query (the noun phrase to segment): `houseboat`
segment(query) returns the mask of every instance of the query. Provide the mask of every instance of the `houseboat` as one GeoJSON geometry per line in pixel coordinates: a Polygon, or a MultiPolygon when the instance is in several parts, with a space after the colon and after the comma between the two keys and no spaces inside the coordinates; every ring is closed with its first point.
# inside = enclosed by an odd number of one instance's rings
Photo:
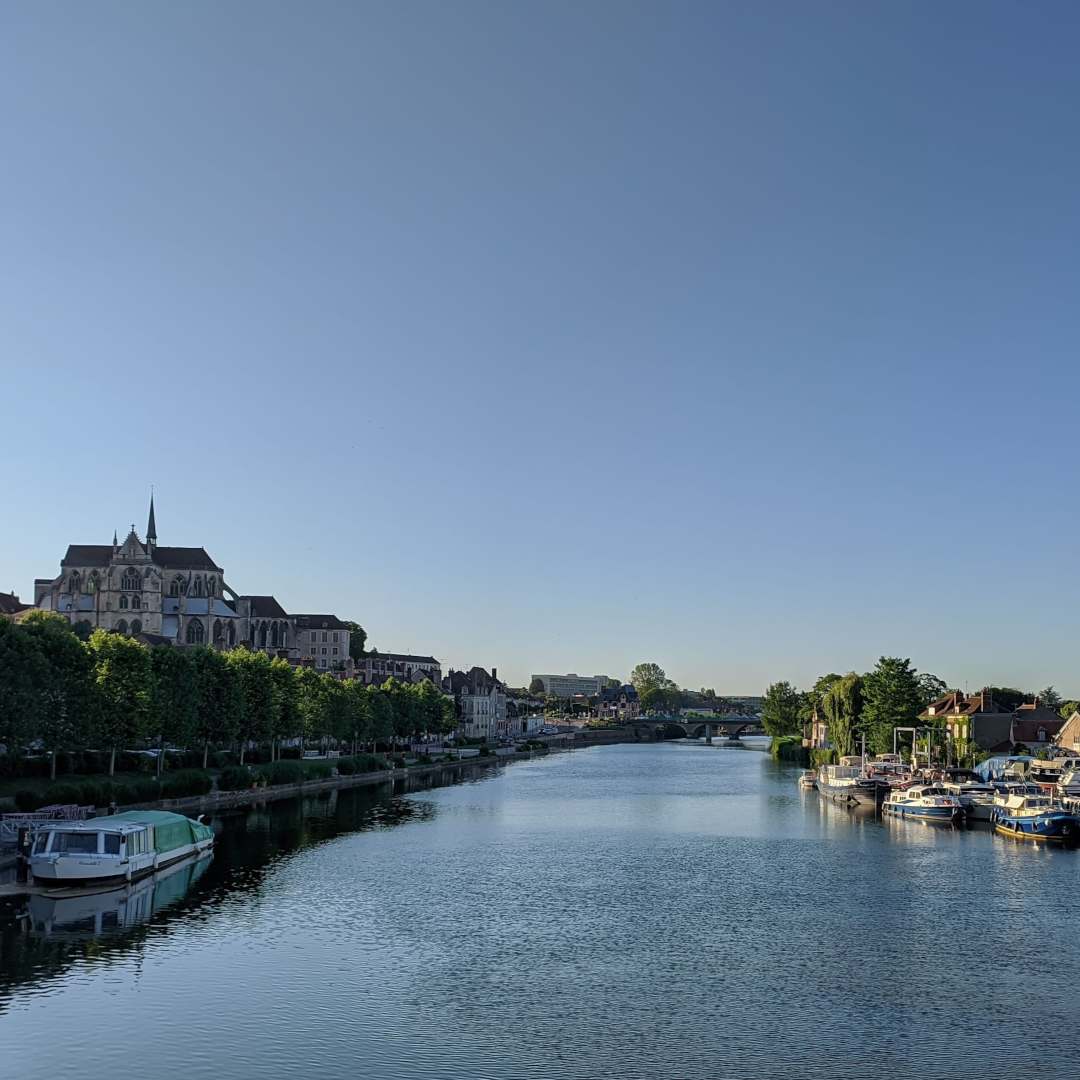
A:
{"type": "Polygon", "coordinates": [[[963,820],[964,810],[959,798],[946,792],[942,787],[934,785],[914,785],[906,789],[895,789],[890,791],[882,807],[883,813],[891,816],[951,824],[963,820]]]}
{"type": "Polygon", "coordinates": [[[994,810],[996,791],[993,785],[981,782],[975,773],[969,773],[970,778],[964,778],[965,770],[947,770],[947,779],[941,782],[940,786],[948,794],[958,798],[968,821],[990,821],[994,810]]]}
{"type": "Polygon", "coordinates": [[[815,788],[816,784],[817,775],[814,770],[806,770],[801,772],[798,778],[798,783],[800,788],[806,790],[811,790],[815,788]]]}
{"type": "Polygon", "coordinates": [[[993,816],[995,831],[1003,835],[1023,840],[1059,843],[1065,846],[1074,846],[1080,839],[1080,816],[1070,811],[1055,806],[1047,795],[1019,794],[998,795],[993,816]]]}
{"type": "Polygon", "coordinates": [[[890,787],[885,781],[866,775],[863,766],[863,758],[859,756],[846,756],[841,758],[839,764],[822,766],[817,775],[817,787],[820,792],[834,801],[854,807],[878,809],[890,787]]]}
{"type": "Polygon", "coordinates": [[[208,850],[214,843],[214,832],[204,823],[171,812],[138,810],[84,821],[66,821],[42,824],[35,832],[29,867],[36,883],[93,884],[126,882],[154,872],[191,854],[208,850]]]}

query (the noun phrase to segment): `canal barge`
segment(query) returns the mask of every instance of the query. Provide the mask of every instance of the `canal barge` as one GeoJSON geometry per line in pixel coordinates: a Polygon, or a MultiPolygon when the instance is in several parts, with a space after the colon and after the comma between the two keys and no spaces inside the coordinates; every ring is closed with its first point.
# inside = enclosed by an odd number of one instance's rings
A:
{"type": "Polygon", "coordinates": [[[215,836],[209,826],[179,814],[163,811],[137,810],[84,821],[66,821],[43,824],[36,829],[28,866],[36,882],[43,884],[86,884],[119,883],[136,879],[193,854],[212,848],[215,836]]]}
{"type": "Polygon", "coordinates": [[[817,787],[819,792],[834,801],[849,806],[876,810],[880,808],[889,788],[888,783],[880,778],[867,776],[864,770],[862,756],[846,756],[841,758],[839,764],[822,766],[817,775],[817,787]]]}
{"type": "Polygon", "coordinates": [[[999,798],[995,806],[993,817],[995,831],[1005,836],[1028,841],[1042,841],[1073,846],[1080,840],[1080,816],[1066,809],[1055,806],[1050,798],[1043,795],[1021,794],[1010,794],[999,798]]]}

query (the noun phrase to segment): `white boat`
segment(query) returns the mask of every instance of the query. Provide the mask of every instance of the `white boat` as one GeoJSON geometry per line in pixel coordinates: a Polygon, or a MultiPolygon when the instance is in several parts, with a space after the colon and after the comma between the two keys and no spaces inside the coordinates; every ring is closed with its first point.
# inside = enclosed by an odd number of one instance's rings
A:
{"type": "Polygon", "coordinates": [[[992,819],[995,802],[996,790],[991,784],[967,780],[945,780],[940,785],[945,792],[958,798],[969,821],[988,821],[992,819]]]}
{"type": "Polygon", "coordinates": [[[36,829],[28,866],[36,882],[61,884],[123,882],[143,876],[195,853],[207,850],[213,845],[214,835],[209,826],[179,814],[163,811],[131,811],[126,813],[81,821],[67,821],[43,824],[36,829]]]}
{"type": "Polygon", "coordinates": [[[1076,767],[1064,772],[1057,785],[1057,791],[1059,795],[1069,798],[1073,798],[1080,797],[1080,767],[1076,767]]]}
{"type": "Polygon", "coordinates": [[[952,823],[960,820],[963,815],[963,808],[958,797],[948,794],[938,785],[913,785],[905,790],[895,789],[890,792],[882,807],[883,813],[891,816],[946,823],[952,823]]]}
{"type": "Polygon", "coordinates": [[[800,774],[798,781],[800,788],[808,790],[813,789],[816,785],[817,773],[813,770],[806,770],[800,774]]]}
{"type": "Polygon", "coordinates": [[[876,808],[880,805],[888,786],[885,781],[867,776],[864,770],[862,756],[853,755],[840,758],[840,764],[825,765],[817,772],[817,790],[834,801],[857,807],[876,808]]]}

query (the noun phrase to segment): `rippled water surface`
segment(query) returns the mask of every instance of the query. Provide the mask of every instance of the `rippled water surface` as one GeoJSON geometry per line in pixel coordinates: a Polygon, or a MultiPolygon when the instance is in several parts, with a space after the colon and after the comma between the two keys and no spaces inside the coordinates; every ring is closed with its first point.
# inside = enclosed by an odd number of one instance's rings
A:
{"type": "Polygon", "coordinates": [[[861,818],[796,790],[793,773],[753,751],[677,743],[595,748],[485,771],[464,782],[406,794],[362,788],[220,816],[216,856],[131,896],[81,909],[25,899],[0,900],[0,1076],[29,1080],[70,1075],[86,1080],[170,1073],[192,1080],[367,1077],[418,1080],[814,1078],[1077,1077],[1080,854],[1021,846],[988,833],[861,818]]]}

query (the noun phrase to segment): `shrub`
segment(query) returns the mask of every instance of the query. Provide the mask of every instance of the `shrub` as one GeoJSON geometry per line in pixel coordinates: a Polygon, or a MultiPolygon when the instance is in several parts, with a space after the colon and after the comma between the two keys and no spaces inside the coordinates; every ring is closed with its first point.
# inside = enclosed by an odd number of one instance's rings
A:
{"type": "Polygon", "coordinates": [[[102,805],[107,801],[102,798],[102,785],[93,781],[84,781],[79,784],[80,798],[80,804],[95,807],[102,805]]]}
{"type": "Polygon", "coordinates": [[[268,784],[277,785],[301,783],[304,778],[304,766],[300,761],[292,760],[280,760],[261,767],[260,774],[268,784]]]}
{"type": "Polygon", "coordinates": [[[773,736],[770,746],[770,753],[775,760],[802,765],[804,768],[809,765],[810,757],[808,749],[802,746],[801,736],[773,736]]]}
{"type": "Polygon", "coordinates": [[[335,762],[339,776],[345,776],[354,775],[357,771],[357,764],[355,759],[350,757],[342,757],[335,762]]]}
{"type": "Polygon", "coordinates": [[[406,768],[406,763],[405,758],[401,755],[394,755],[391,760],[394,767],[397,768],[406,768]]]}
{"type": "Polygon", "coordinates": [[[358,773],[373,772],[389,768],[385,758],[371,753],[361,753],[353,758],[358,773]]]}
{"type": "Polygon", "coordinates": [[[154,779],[147,778],[133,781],[128,787],[136,802],[147,802],[160,800],[162,791],[160,783],[154,779]]]}
{"type": "Polygon", "coordinates": [[[35,810],[43,804],[40,794],[36,791],[28,789],[21,789],[16,792],[14,797],[15,805],[18,810],[27,812],[35,810]]]}
{"type": "Polygon", "coordinates": [[[81,793],[79,786],[74,784],[58,783],[50,786],[42,793],[40,805],[69,804],[76,804],[80,803],[81,793]]]}
{"type": "Polygon", "coordinates": [[[218,789],[226,791],[244,790],[250,787],[254,778],[252,771],[246,766],[230,765],[223,770],[218,778],[218,789]]]}
{"type": "Polygon", "coordinates": [[[816,768],[830,764],[835,764],[838,759],[837,751],[833,749],[816,748],[811,750],[810,755],[810,760],[812,767],[816,768]]]}
{"type": "Polygon", "coordinates": [[[332,774],[332,765],[327,761],[317,760],[303,762],[303,771],[305,779],[322,779],[329,778],[332,774]]]}
{"type": "Polygon", "coordinates": [[[200,770],[181,770],[167,775],[162,785],[162,792],[165,797],[174,798],[207,794],[212,789],[212,779],[209,774],[200,770]]]}
{"type": "Polygon", "coordinates": [[[213,751],[209,756],[209,761],[211,766],[216,769],[225,769],[234,764],[234,757],[229,751],[213,751]]]}
{"type": "Polygon", "coordinates": [[[417,764],[426,765],[432,764],[434,762],[430,754],[422,753],[417,758],[417,764]]]}

